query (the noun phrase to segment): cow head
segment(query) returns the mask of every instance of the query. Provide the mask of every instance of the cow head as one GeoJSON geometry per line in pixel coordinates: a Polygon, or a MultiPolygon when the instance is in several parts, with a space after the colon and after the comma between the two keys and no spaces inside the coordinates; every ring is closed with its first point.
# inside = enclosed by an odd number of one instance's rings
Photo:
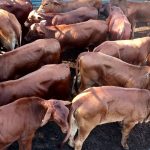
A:
{"type": "Polygon", "coordinates": [[[69,110],[66,106],[66,105],[70,105],[72,103],[68,101],[56,100],[52,100],[53,106],[53,110],[51,118],[52,122],[53,121],[60,126],[61,129],[63,133],[66,133],[67,132],[69,128],[68,121],[69,110]]]}
{"type": "Polygon", "coordinates": [[[34,23],[38,23],[44,18],[42,16],[38,14],[36,10],[34,10],[29,13],[31,14],[29,14],[27,19],[25,23],[23,24],[27,27],[28,27],[32,26],[30,25],[34,23]]]}
{"type": "Polygon", "coordinates": [[[62,4],[60,0],[43,0],[38,10],[36,11],[44,13],[53,12],[59,12],[58,9],[60,9],[61,4],[62,4]]]}

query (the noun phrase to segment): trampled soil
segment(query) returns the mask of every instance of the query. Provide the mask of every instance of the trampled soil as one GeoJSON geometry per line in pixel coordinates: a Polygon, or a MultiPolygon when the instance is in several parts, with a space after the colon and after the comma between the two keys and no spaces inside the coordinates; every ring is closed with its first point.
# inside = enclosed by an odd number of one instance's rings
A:
{"type": "MultiPolygon", "coordinates": [[[[110,123],[112,124],[107,124],[96,127],[91,133],[84,144],[83,149],[84,150],[123,150],[120,143],[121,139],[121,125],[118,123],[110,123]]],[[[36,131],[35,137],[33,141],[33,150],[60,150],[59,146],[57,145],[63,141],[64,136],[57,125],[53,123],[48,123],[48,124],[36,131]]],[[[148,124],[140,124],[136,125],[132,131],[128,140],[128,142],[130,150],[150,150],[150,123],[146,123],[148,124]]],[[[150,32],[150,30],[147,30],[147,27],[141,29],[140,31],[140,28],[137,29],[136,37],[142,37],[146,35],[150,32]],[[146,31],[143,30],[146,29],[146,31]]],[[[70,53],[64,55],[64,60],[68,62],[69,60],[72,64],[74,53],[72,52],[68,52],[70,53]]],[[[15,143],[14,144],[10,146],[9,150],[14,150],[18,149],[18,145],[19,144],[15,143]]],[[[73,150],[66,143],[63,148],[63,150],[73,150]]],[[[73,73],[74,75],[74,70],[73,73]]]]}

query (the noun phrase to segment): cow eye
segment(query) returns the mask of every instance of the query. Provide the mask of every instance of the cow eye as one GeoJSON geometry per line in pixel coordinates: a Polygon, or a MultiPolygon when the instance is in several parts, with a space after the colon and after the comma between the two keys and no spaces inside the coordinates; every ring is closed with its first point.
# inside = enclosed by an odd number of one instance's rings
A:
{"type": "Polygon", "coordinates": [[[40,18],[42,17],[37,17],[38,20],[42,19],[40,18]]]}
{"type": "Polygon", "coordinates": [[[45,3],[44,6],[47,6],[48,4],[49,3],[45,3]]]}

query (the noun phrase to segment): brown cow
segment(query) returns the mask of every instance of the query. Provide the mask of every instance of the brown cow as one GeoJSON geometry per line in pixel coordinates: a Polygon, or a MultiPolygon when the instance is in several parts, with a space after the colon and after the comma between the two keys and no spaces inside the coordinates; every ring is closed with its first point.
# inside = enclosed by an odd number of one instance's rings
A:
{"type": "Polygon", "coordinates": [[[23,25],[28,16],[28,15],[33,8],[32,4],[30,0],[0,0],[0,8],[10,12],[11,13],[13,13],[21,24],[22,25],[23,25]]]}
{"type": "MultiPolygon", "coordinates": [[[[90,86],[94,84],[101,85],[108,85],[125,87],[132,88],[141,88],[150,89],[150,76],[149,78],[150,72],[150,67],[148,66],[139,66],[133,65],[126,63],[123,61],[114,57],[102,53],[88,52],[83,54],[85,55],[80,54],[77,63],[77,67],[79,64],[79,70],[81,78],[81,83],[79,92],[80,91],[82,91],[90,86]]],[[[78,66],[76,69],[78,70],[78,66]]],[[[77,78],[77,73],[76,76],[77,78]]]]}
{"type": "Polygon", "coordinates": [[[50,99],[51,100],[46,100],[36,97],[27,97],[19,99],[18,100],[10,104],[0,107],[0,128],[1,132],[0,141],[0,150],[5,149],[11,144],[15,141],[18,141],[19,145],[19,150],[31,150],[32,148],[32,140],[34,136],[36,130],[44,125],[49,121],[53,121],[58,124],[61,128],[62,132],[66,133],[68,129],[68,125],[67,120],[69,112],[69,111],[65,105],[69,104],[70,102],[58,100],[50,99]]]}
{"type": "Polygon", "coordinates": [[[104,86],[106,87],[93,87],[86,90],[80,94],[75,97],[72,102],[72,107],[71,105],[69,124],[70,128],[64,142],[66,142],[68,138],[70,139],[69,144],[71,146],[75,147],[75,150],[81,150],[82,148],[83,143],[89,135],[92,130],[98,125],[105,124],[105,123],[118,122],[116,121],[122,122],[122,138],[121,142],[122,146],[126,149],[128,149],[127,139],[128,139],[130,131],[131,131],[134,126],[138,123],[146,122],[150,121],[150,93],[149,91],[144,89],[130,88],[113,87],[109,86],[104,86]],[[74,143],[74,137],[77,131],[78,129],[78,134],[74,143]]]}
{"type": "Polygon", "coordinates": [[[115,6],[120,7],[124,14],[127,15],[128,11],[127,13],[128,9],[127,11],[127,0],[110,0],[110,2],[111,6],[115,6]]]}
{"type": "Polygon", "coordinates": [[[20,76],[19,77],[36,70],[37,69],[46,64],[55,64],[60,62],[60,56],[61,50],[59,42],[55,39],[41,39],[34,42],[20,47],[12,51],[6,53],[0,56],[0,81],[4,81],[9,79],[15,79],[16,76],[20,76]]]}
{"type": "Polygon", "coordinates": [[[80,8],[70,11],[71,12],[62,13],[55,15],[53,19],[52,18],[52,23],[53,25],[66,24],[72,24],[86,21],[90,19],[98,19],[98,10],[96,8],[92,7],[80,7],[80,8]]]}
{"type": "MultiPolygon", "coordinates": [[[[132,31],[132,37],[134,37],[134,30],[137,22],[150,22],[150,10],[149,12],[150,6],[150,2],[145,2],[147,1],[141,2],[130,2],[130,0],[127,4],[127,10],[128,14],[127,17],[130,23],[131,23],[132,31]]],[[[110,12],[109,13],[110,9],[109,7],[110,7],[109,3],[106,3],[105,5],[104,3],[100,9],[100,13],[107,17],[109,16],[110,12]]]]}
{"type": "Polygon", "coordinates": [[[130,39],[131,37],[132,30],[131,29],[131,25],[127,18],[124,14],[122,10],[119,7],[113,6],[111,7],[111,11],[108,18],[107,19],[109,29],[110,39],[111,40],[123,40],[130,39]]]}
{"type": "Polygon", "coordinates": [[[92,45],[96,46],[103,42],[107,39],[108,27],[105,21],[95,20],[87,20],[89,21],[74,24],[66,25],[46,26],[45,26],[41,24],[34,24],[30,26],[30,30],[26,36],[26,40],[28,41],[32,41],[39,38],[56,38],[60,43],[63,51],[66,50],[73,48],[84,48],[92,45]]]}
{"type": "Polygon", "coordinates": [[[5,46],[6,50],[10,50],[14,49],[16,45],[20,46],[21,45],[22,35],[22,31],[21,26],[17,19],[16,20],[15,14],[14,16],[11,12],[10,14],[9,12],[2,9],[0,9],[0,21],[1,19],[0,24],[0,41],[2,44],[4,48],[5,46]]]}
{"type": "Polygon", "coordinates": [[[142,37],[144,38],[139,38],[131,40],[125,40],[111,41],[107,41],[96,47],[93,51],[95,52],[99,52],[115,57],[120,59],[128,63],[129,63],[137,65],[141,65],[150,64],[149,56],[150,52],[150,37],[142,37]]]}
{"type": "Polygon", "coordinates": [[[101,0],[77,0],[67,1],[51,0],[43,0],[39,8],[38,7],[38,12],[46,12],[44,13],[53,12],[51,13],[58,12],[65,12],[70,11],[76,9],[80,7],[91,7],[89,6],[96,7],[98,9],[100,8],[101,4],[101,0]]]}
{"type": "Polygon", "coordinates": [[[64,64],[55,64],[51,65],[46,65],[40,68],[40,69],[25,76],[16,80],[12,80],[0,83],[0,106],[3,105],[10,103],[19,98],[33,96],[37,96],[43,98],[49,99],[50,98],[64,99],[69,98],[70,94],[71,80],[70,69],[68,65],[64,64]]]}

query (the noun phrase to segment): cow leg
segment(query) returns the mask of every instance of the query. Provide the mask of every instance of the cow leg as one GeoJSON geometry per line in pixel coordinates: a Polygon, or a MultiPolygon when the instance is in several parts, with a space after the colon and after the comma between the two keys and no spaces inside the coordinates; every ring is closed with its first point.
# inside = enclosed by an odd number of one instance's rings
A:
{"type": "Polygon", "coordinates": [[[20,137],[22,138],[18,141],[19,143],[19,150],[32,150],[32,141],[34,134],[31,134],[26,136],[20,137]]]}
{"type": "Polygon", "coordinates": [[[129,134],[131,130],[135,125],[135,122],[123,122],[122,136],[121,143],[123,147],[123,148],[128,150],[129,148],[127,142],[127,140],[129,136],[129,134]]]}
{"type": "Polygon", "coordinates": [[[131,35],[133,40],[134,36],[135,28],[136,25],[135,21],[133,21],[132,26],[132,34],[131,35]]]}
{"type": "Polygon", "coordinates": [[[78,126],[79,131],[78,129],[78,135],[76,139],[75,140],[75,150],[81,150],[84,142],[92,130],[98,125],[100,120],[99,117],[100,116],[97,116],[93,118],[90,118],[90,120],[87,120],[82,118],[79,123],[77,120],[78,126]]]}

